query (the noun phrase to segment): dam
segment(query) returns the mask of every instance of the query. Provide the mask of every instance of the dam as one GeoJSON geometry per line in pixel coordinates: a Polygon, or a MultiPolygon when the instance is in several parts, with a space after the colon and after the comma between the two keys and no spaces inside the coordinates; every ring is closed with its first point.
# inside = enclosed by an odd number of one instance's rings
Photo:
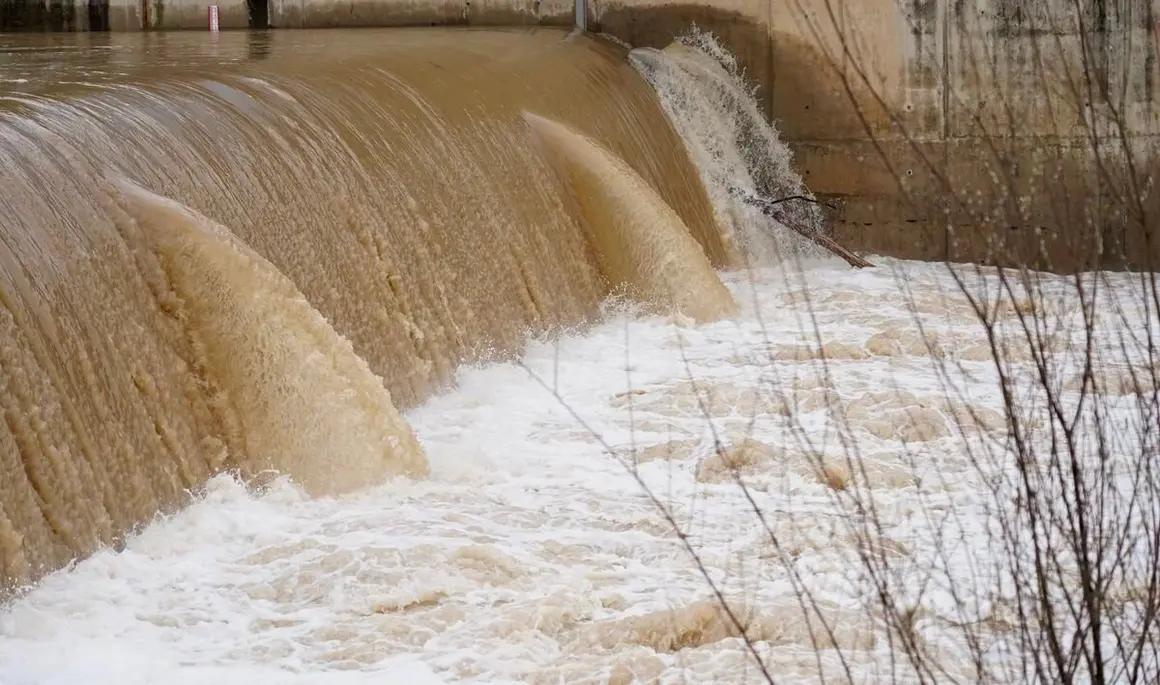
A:
{"type": "MultiPolygon", "coordinates": [[[[1103,18],[1094,157],[1082,122],[1047,113],[1077,97],[1028,87],[1034,21],[996,0],[967,21],[959,3],[862,3],[841,16],[857,36],[843,47],[822,29],[789,21],[827,9],[820,0],[792,14],[778,3],[655,7],[630,2],[589,4],[587,33],[572,31],[573,4],[221,3],[221,33],[204,31],[205,6],[186,3],[4,4],[0,71],[0,383],[0,682],[552,682],[817,682],[823,677],[886,682],[899,631],[854,576],[867,551],[900,564],[899,595],[939,574],[936,584],[976,583],[966,570],[995,551],[984,531],[997,502],[1018,502],[982,464],[1005,434],[1051,445],[1056,418],[1032,398],[1019,408],[1002,390],[1040,374],[1039,386],[1120,427],[1116,454],[1153,454],[1147,401],[1159,388],[1151,340],[1160,323],[1148,300],[1157,226],[1154,5],[1131,2],[1103,18]],[[1005,41],[983,77],[953,60],[970,32],[1005,41]],[[789,223],[829,234],[876,265],[856,270],[788,230],[789,223]],[[849,523],[865,496],[882,508],[873,541],[849,523]],[[783,203],[772,218],[737,200],[737,189],[783,203]],[[843,71],[828,61],[845,50],[866,70],[843,71]],[[1007,265],[1039,269],[1018,284],[1003,280],[1007,265]],[[1082,324],[1094,301],[1114,320],[1082,324]],[[1048,342],[1029,333],[1028,318],[1054,330],[1048,342]],[[1028,99],[981,97],[1015,88],[1028,99]],[[1077,275],[1095,271],[1098,294],[1077,275]]],[[[993,614],[979,634],[950,634],[982,609],[950,591],[908,595],[907,619],[950,678],[1019,682],[1001,656],[1010,634],[993,614]]],[[[1148,585],[1148,535],[1117,572],[1119,608],[1148,585]]]]}
{"type": "MultiPolygon", "coordinates": [[[[666,3],[649,0],[591,0],[580,5],[588,30],[639,47],[663,48],[692,26],[716,36],[748,83],[758,88],[757,106],[777,124],[811,190],[831,203],[829,218],[835,237],[849,248],[910,258],[1035,265],[1047,269],[1072,269],[1099,254],[1099,264],[1142,268],[1157,255],[1144,245],[1147,228],[1094,180],[1090,140],[1108,141],[1110,149],[1096,156],[1118,160],[1117,132],[1129,133],[1136,157],[1154,165],[1160,126],[1157,0],[864,0],[743,0],[666,3]],[[1058,216],[1061,205],[1070,213],[1119,214],[1107,224],[1078,226],[1058,216]],[[1000,211],[974,198],[1013,195],[1000,211]]],[[[367,0],[343,4],[324,0],[227,0],[216,3],[221,29],[352,28],[378,26],[572,26],[576,3],[553,0],[498,2],[406,2],[367,0]]],[[[206,31],[208,3],[197,0],[5,0],[0,5],[0,30],[132,32],[166,30],[206,31]]],[[[1144,193],[1144,208],[1154,216],[1158,200],[1155,191],[1144,193]]]]}

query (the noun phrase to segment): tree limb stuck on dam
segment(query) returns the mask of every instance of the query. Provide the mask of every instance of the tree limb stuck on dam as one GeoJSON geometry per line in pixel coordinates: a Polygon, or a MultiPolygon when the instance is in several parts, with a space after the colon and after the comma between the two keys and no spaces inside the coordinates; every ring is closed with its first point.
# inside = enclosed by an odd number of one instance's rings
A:
{"type": "Polygon", "coordinates": [[[389,405],[403,411],[451,382],[458,364],[518,351],[529,333],[592,320],[609,288],[585,234],[519,113],[529,109],[573,128],[622,161],[689,231],[710,265],[723,265],[726,256],[705,189],[654,94],[616,45],[588,38],[561,42],[562,33],[423,32],[392,36],[352,33],[320,52],[307,33],[279,42],[277,59],[231,61],[228,41],[211,51],[196,40],[174,37],[161,55],[145,52],[62,53],[56,68],[76,78],[29,79],[0,108],[0,383],[5,423],[0,432],[0,575],[6,588],[27,583],[103,545],[114,545],[135,525],[181,506],[215,471],[280,466],[330,492],[396,471],[422,473],[422,457],[389,405]],[[148,191],[117,197],[106,178],[126,178],[148,191]],[[393,435],[403,443],[396,456],[374,465],[393,435]],[[246,250],[226,249],[225,226],[246,250]]]}

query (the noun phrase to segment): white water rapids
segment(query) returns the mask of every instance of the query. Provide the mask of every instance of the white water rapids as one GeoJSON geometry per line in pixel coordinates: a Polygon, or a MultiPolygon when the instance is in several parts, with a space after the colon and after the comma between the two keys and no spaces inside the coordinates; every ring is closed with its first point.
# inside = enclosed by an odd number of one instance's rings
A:
{"type": "MultiPolygon", "coordinates": [[[[736,319],[696,327],[610,308],[606,322],[581,334],[530,343],[521,361],[460,370],[457,387],[405,415],[431,458],[431,476],[422,482],[402,479],[341,498],[309,499],[283,479],[253,493],[224,474],[188,509],[144,527],[120,552],[106,551],[55,574],[0,612],[0,681],[5,685],[241,684],[760,682],[745,642],[731,635],[700,569],[657,505],[669,511],[712,579],[752,627],[757,652],[780,683],[812,683],[847,667],[856,682],[888,682],[892,649],[866,603],[867,586],[856,557],[862,542],[845,523],[834,488],[857,486],[874,497],[881,534],[872,542],[895,559],[900,601],[915,608],[915,629],[949,673],[969,678],[970,663],[947,627],[963,610],[934,577],[969,585],[980,577],[977,562],[993,556],[987,514],[992,498],[970,456],[1007,431],[998,375],[984,331],[945,266],[874,258],[877,268],[855,271],[838,261],[811,257],[803,264],[724,275],[743,311],[736,319]],[[834,634],[812,637],[798,600],[803,587],[812,593],[834,634]],[[738,466],[753,501],[734,482],[729,466],[738,466]],[[819,339],[828,358],[824,369],[815,357],[819,339]],[[820,472],[806,454],[818,455],[829,468],[820,472]],[[754,503],[765,513],[768,531],[754,515],[754,503]],[[714,435],[728,448],[715,453],[714,435]]],[[[1068,280],[1044,278],[1057,329],[1051,349],[1073,350],[1084,332],[1065,296],[1068,280]]],[[[1111,407],[1122,400],[1125,434],[1131,434],[1133,390],[1120,385],[1102,392],[1111,407]]],[[[1027,349],[1009,348],[1013,368],[1030,368],[1027,349]]],[[[1131,287],[1132,275],[1106,275],[1111,292],[1131,287]]],[[[966,277],[976,287],[996,283],[994,270],[966,277]]],[[[1021,307],[1000,314],[1005,331],[1015,325],[1021,307]]],[[[1121,379],[1125,369],[1111,366],[1103,377],[1121,379]]]]}
{"type": "MultiPolygon", "coordinates": [[[[841,525],[828,488],[797,453],[790,424],[801,424],[821,454],[844,456],[802,325],[801,295],[808,292],[839,400],[845,403],[883,524],[884,538],[917,580],[939,561],[928,516],[953,508],[963,529],[981,525],[987,500],[965,456],[931,360],[913,333],[916,318],[940,339],[972,407],[1002,424],[996,377],[974,318],[954,293],[948,272],[941,265],[890,263],[858,273],[834,263],[814,263],[792,280],[772,269],[727,278],[744,310],[740,319],[694,328],[620,314],[583,336],[530,345],[522,362],[461,371],[458,388],[407,414],[432,459],[430,480],[394,482],[346,498],[310,500],[282,480],[255,496],[224,475],[213,480],[206,497],[171,519],[154,522],[130,540],[123,553],[103,552],[47,580],[0,615],[0,670],[7,684],[253,683],[620,682],[756,682],[740,640],[724,636],[704,579],[623,461],[613,458],[527,370],[558,389],[563,401],[622,456],[636,443],[641,479],[674,514],[718,583],[766,626],[761,652],[784,682],[816,682],[818,665],[792,586],[742,493],[713,455],[710,426],[689,387],[690,376],[709,394],[712,429],[736,444],[745,433],[768,447],[742,468],[759,504],[795,557],[796,570],[834,613],[844,654],[871,683],[889,648],[860,617],[855,541],[841,525]],[[773,374],[797,402],[790,419],[778,410],[768,389],[773,374]]],[[[986,559],[988,539],[976,533],[955,554],[986,559]]],[[[949,601],[936,590],[920,601],[933,618],[949,601]]],[[[940,625],[932,618],[924,628],[936,640],[940,625]]]]}

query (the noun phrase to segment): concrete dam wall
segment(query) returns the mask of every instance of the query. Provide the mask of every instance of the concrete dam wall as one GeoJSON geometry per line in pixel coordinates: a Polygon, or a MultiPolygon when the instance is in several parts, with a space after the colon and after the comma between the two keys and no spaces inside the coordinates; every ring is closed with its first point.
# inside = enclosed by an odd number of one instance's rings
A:
{"type": "MultiPolygon", "coordinates": [[[[671,3],[648,0],[592,0],[588,6],[588,28],[639,46],[663,48],[692,27],[714,34],[733,55],[796,156],[794,161],[812,191],[835,202],[830,218],[838,239],[852,248],[913,258],[1030,263],[1044,268],[1066,269],[1086,265],[1095,253],[1104,265],[1142,267],[1158,255],[1147,236],[1155,227],[1157,191],[1148,190],[1160,132],[1160,0],[955,0],[729,0],[671,3]],[[1091,141],[1124,134],[1136,156],[1132,171],[1098,181],[1091,141]],[[1140,207],[1108,206],[1107,197],[1133,173],[1140,207]],[[1103,219],[1078,221],[1095,213],[1103,219]]],[[[382,0],[222,0],[218,4],[222,29],[262,26],[285,28],[440,25],[499,26],[569,25],[573,20],[574,5],[566,0],[461,0],[442,2],[382,0]]],[[[3,0],[0,27],[72,30],[207,29],[207,3],[184,0],[115,0],[99,3],[3,0]]],[[[1121,165],[1124,149],[1117,149],[1099,164],[1121,165]]]]}

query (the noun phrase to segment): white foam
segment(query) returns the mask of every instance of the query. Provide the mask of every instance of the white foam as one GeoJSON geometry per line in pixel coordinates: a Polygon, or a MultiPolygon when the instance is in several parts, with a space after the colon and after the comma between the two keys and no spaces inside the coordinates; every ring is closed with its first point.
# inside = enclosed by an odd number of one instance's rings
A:
{"type": "MultiPolygon", "coordinates": [[[[171,683],[598,682],[657,672],[665,682],[757,682],[739,643],[701,602],[709,596],[704,580],[623,462],[634,440],[641,448],[674,440],[692,441],[693,448],[641,463],[639,474],[688,531],[714,577],[762,624],[763,654],[784,682],[817,682],[817,668],[790,584],[735,485],[727,478],[697,478],[708,450],[706,420],[688,393],[688,375],[715,391],[714,424],[726,440],[739,441],[755,403],[764,408],[750,434],[774,449],[742,470],[810,588],[850,632],[835,636],[858,675],[869,681],[889,656],[884,641],[845,616],[861,616],[854,539],[838,524],[826,480],[817,478],[789,433],[789,421],[751,390],[773,373],[787,387],[796,383],[797,419],[823,454],[843,456],[815,360],[768,361],[771,348],[812,344],[802,332],[802,308],[784,304],[807,283],[822,339],[859,349],[881,331],[915,326],[902,286],[933,302],[954,289],[941,266],[885,262],[906,269],[905,284],[885,268],[818,267],[791,279],[776,270],[759,271],[753,284],[737,273],[726,279],[744,310],[740,319],[691,328],[654,318],[614,317],[587,335],[531,344],[522,360],[618,451],[614,459],[518,364],[502,364],[461,371],[456,389],[407,414],[432,462],[430,481],[394,483],[336,498],[309,499],[281,480],[256,497],[225,476],[214,479],[206,496],[181,513],[148,526],[119,553],[104,552],[51,577],[0,613],[0,680],[6,685],[171,683]],[[659,635],[670,607],[700,632],[659,635]],[[851,324],[849,312],[870,310],[875,316],[851,324]]],[[[867,422],[888,420],[878,409],[850,418],[886,528],[882,544],[920,575],[939,562],[928,515],[953,504],[961,529],[982,530],[985,492],[962,452],[964,438],[952,432],[906,446],[867,422]]],[[[829,392],[850,403],[873,392],[873,407],[902,412],[944,396],[927,355],[908,353],[831,359],[834,383],[829,392]]],[[[965,360],[956,379],[975,408],[1002,409],[993,365],[965,360]]],[[[976,324],[934,306],[918,311],[924,326],[946,338],[980,335],[976,324]]],[[[933,616],[950,604],[946,593],[930,589],[914,602],[933,616]]],[[[987,558],[985,535],[968,536],[954,558],[987,558]]],[[[950,669],[960,668],[952,639],[942,649],[950,669]]],[[[837,667],[833,649],[823,651],[823,667],[837,667]]]]}

